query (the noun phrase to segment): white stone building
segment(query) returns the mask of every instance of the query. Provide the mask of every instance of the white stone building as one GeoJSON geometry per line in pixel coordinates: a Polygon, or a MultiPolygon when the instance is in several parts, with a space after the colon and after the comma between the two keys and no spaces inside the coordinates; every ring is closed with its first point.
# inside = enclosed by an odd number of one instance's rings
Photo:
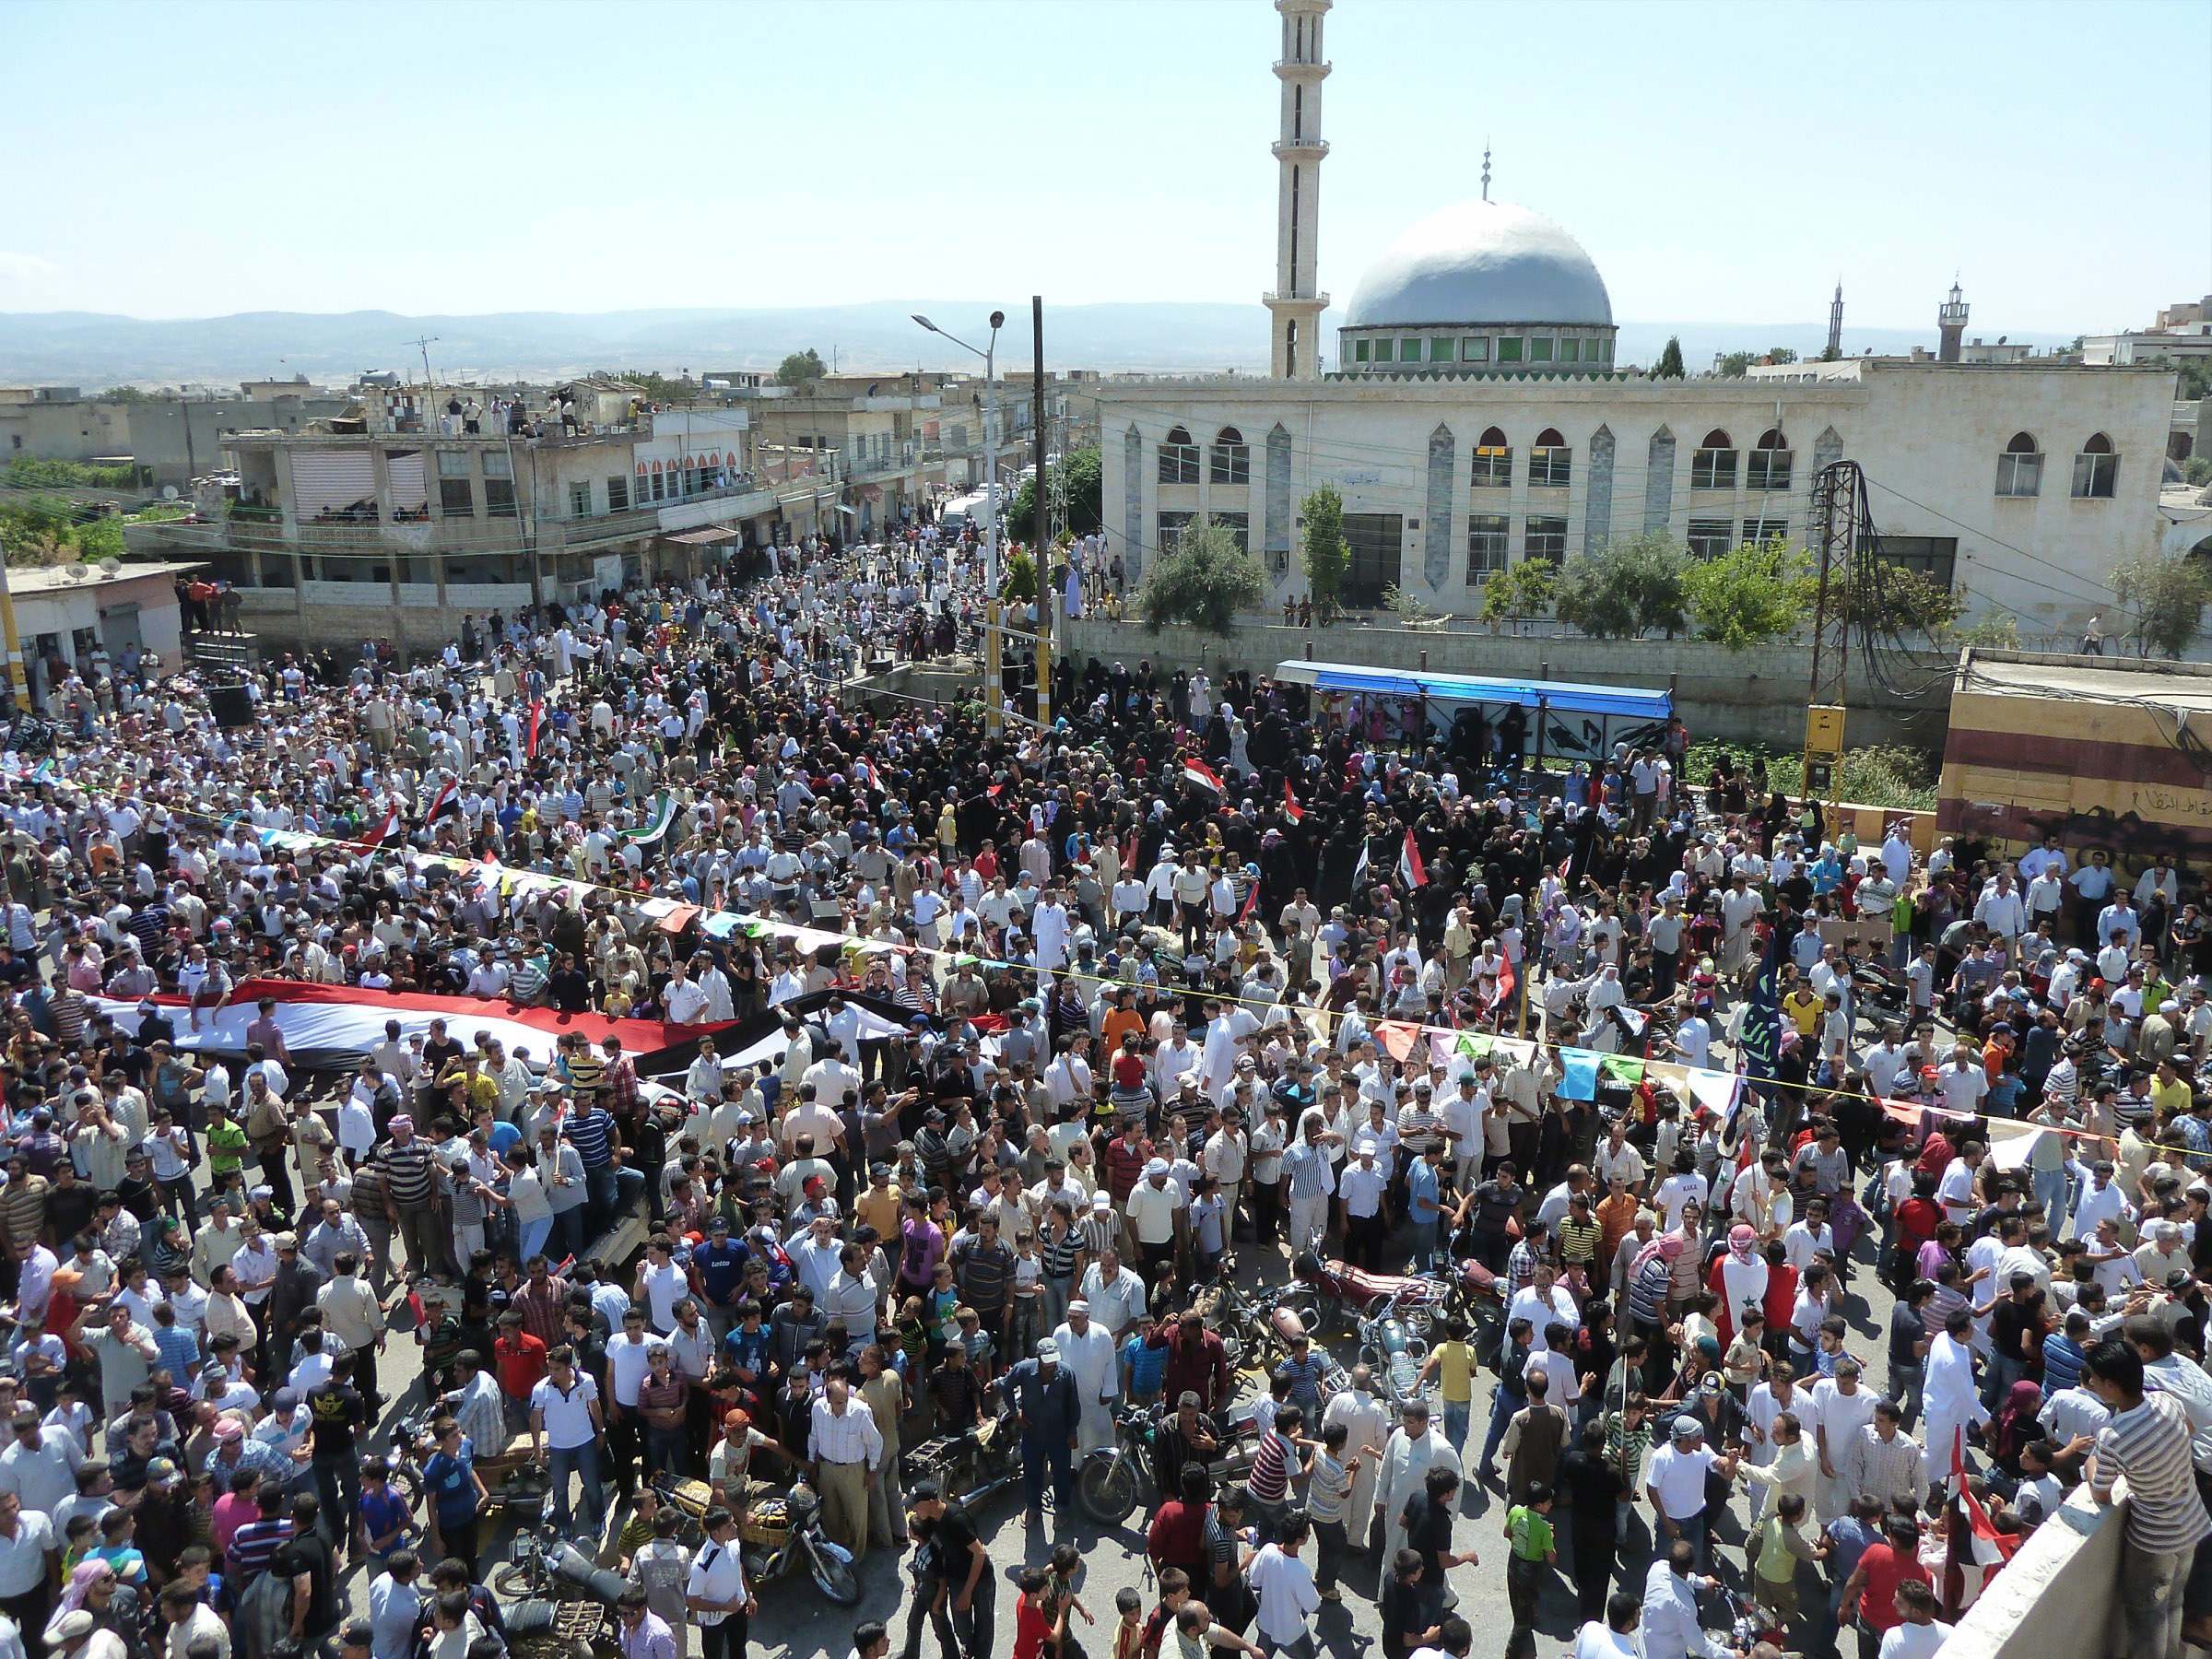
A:
{"type": "MultiPolygon", "coordinates": [[[[1276,603],[1301,594],[1300,504],[1320,485],[1341,491],[1354,559],[1347,603],[1370,606],[1393,584],[1448,613],[1475,610],[1488,578],[1528,558],[1559,560],[1646,531],[1664,531],[1699,554],[1774,535],[1806,544],[1818,471],[1844,457],[1863,467],[1884,550],[1959,588],[1969,616],[2009,610],[2025,638],[2069,632],[2112,603],[2106,582],[2117,562],[2159,546],[2159,495],[2174,391],[2171,369],[1848,359],[1747,376],[1656,380],[1614,368],[1615,326],[1609,288],[1579,242],[1543,215],[1489,199],[1487,154],[1481,199],[1434,213],[1373,261],[1347,306],[1334,373],[1313,378],[1310,350],[1284,369],[1313,282],[1317,204],[1308,174],[1321,156],[1317,65],[1277,63],[1277,75],[1313,95],[1283,100],[1277,294],[1271,295],[1272,378],[1109,380],[1095,390],[1102,444],[1104,523],[1132,580],[1198,513],[1230,524],[1274,576],[1276,603]]],[[[1316,48],[1323,0],[1279,0],[1288,60],[1316,48]]],[[[1966,320],[1955,288],[1945,316],[1966,320]]]]}

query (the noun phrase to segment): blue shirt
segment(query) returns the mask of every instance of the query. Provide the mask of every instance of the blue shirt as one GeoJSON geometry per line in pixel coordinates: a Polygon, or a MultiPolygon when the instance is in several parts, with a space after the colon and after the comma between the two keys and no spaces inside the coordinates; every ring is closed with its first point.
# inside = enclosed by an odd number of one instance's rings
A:
{"type": "Polygon", "coordinates": [[[1441,1216],[1437,1171],[1429,1165],[1426,1159],[1416,1159],[1406,1167],[1406,1182],[1409,1214],[1417,1223],[1432,1223],[1441,1216]]]}
{"type": "Polygon", "coordinates": [[[1162,1386],[1168,1350],[1164,1346],[1157,1348],[1147,1347],[1140,1332],[1130,1335],[1122,1345],[1121,1354],[1130,1370],[1129,1387],[1132,1394],[1140,1396],[1147,1396],[1158,1392],[1162,1386]]]}
{"type": "MultiPolygon", "coordinates": [[[[464,1435],[458,1457],[439,1450],[423,1465],[424,1486],[433,1506],[441,1528],[458,1527],[476,1518],[479,1502],[471,1474],[474,1455],[472,1442],[464,1435]]],[[[370,1535],[376,1536],[390,1526],[388,1521],[381,1529],[372,1519],[370,1535]]]]}
{"type": "Polygon", "coordinates": [[[731,1330],[725,1341],[735,1368],[753,1372],[756,1382],[764,1378],[768,1369],[771,1335],[764,1321],[759,1330],[748,1332],[740,1325],[731,1330]]]}
{"type": "Polygon", "coordinates": [[[2062,1331],[2048,1335],[2043,1342],[2041,1351],[2044,1369],[2044,1386],[2046,1397],[2066,1388],[2077,1385],[2083,1371],[2085,1356],[2080,1347],[2062,1331]]]}
{"type": "Polygon", "coordinates": [[[742,1245],[726,1238],[718,1245],[710,1238],[709,1241],[694,1248],[690,1253],[693,1265],[698,1269],[703,1293],[711,1303],[726,1307],[735,1296],[741,1281],[747,1253],[742,1245]]]}

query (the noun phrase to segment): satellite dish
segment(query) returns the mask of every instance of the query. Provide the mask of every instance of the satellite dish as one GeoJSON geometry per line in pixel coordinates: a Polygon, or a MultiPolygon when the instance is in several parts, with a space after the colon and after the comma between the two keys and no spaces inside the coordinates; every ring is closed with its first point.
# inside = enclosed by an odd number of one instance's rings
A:
{"type": "Polygon", "coordinates": [[[65,573],[74,581],[84,581],[90,575],[89,567],[81,561],[71,561],[65,567],[65,573]]]}
{"type": "Polygon", "coordinates": [[[102,559],[98,565],[103,579],[112,580],[119,577],[123,571],[122,560],[111,556],[102,559]]]}
{"type": "Polygon", "coordinates": [[[172,501],[179,499],[179,490],[175,485],[164,485],[161,489],[161,498],[165,500],[172,501]]]}

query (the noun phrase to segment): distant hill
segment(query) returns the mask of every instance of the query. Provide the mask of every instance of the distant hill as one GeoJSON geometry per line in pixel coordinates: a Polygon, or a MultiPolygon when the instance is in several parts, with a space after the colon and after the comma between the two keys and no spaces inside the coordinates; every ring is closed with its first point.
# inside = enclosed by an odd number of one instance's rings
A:
{"type": "MultiPolygon", "coordinates": [[[[973,359],[917,327],[909,313],[922,312],[981,345],[987,302],[907,300],[831,307],[422,315],[371,312],[339,313],[253,312],[203,319],[153,320],[89,312],[0,313],[0,383],[156,384],[305,375],[318,383],[346,383],[362,371],[413,368],[418,335],[435,335],[430,362],[439,379],[545,378],[595,370],[771,370],[789,353],[813,347],[846,372],[969,367],[973,359]]],[[[1045,332],[1048,366],[1191,374],[1232,370],[1265,372],[1267,316],[1257,304],[1159,302],[1053,307],[1047,301],[1045,332]]],[[[1671,334],[1680,336],[1686,366],[1698,372],[1720,351],[1786,347],[1810,357],[1825,344],[1824,324],[1624,323],[1618,355],[1623,364],[1651,361],[1671,334]]],[[[1845,349],[1895,351],[1935,342],[1932,329],[1845,329],[1845,349]]],[[[1000,339],[1002,365],[1026,368],[1031,354],[1027,307],[1012,305],[1000,339]]],[[[2065,335],[2014,335],[2041,347],[2068,343],[2065,335]]],[[[1342,319],[1333,311],[1322,319],[1324,341],[1342,319]]]]}

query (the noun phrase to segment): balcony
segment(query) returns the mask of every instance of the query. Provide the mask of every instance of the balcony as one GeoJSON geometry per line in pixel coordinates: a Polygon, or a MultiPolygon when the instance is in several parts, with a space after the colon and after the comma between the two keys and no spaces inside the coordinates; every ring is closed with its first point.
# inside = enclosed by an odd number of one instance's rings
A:
{"type": "Polygon", "coordinates": [[[1271,65],[1278,77],[1320,79],[1326,76],[1332,71],[1333,64],[1326,60],[1317,62],[1294,59],[1278,59],[1271,65]]]}
{"type": "Polygon", "coordinates": [[[1330,148],[1328,143],[1317,136],[1310,135],[1277,141],[1271,147],[1273,152],[1278,159],[1292,156],[1313,158],[1324,157],[1330,148]]]}

